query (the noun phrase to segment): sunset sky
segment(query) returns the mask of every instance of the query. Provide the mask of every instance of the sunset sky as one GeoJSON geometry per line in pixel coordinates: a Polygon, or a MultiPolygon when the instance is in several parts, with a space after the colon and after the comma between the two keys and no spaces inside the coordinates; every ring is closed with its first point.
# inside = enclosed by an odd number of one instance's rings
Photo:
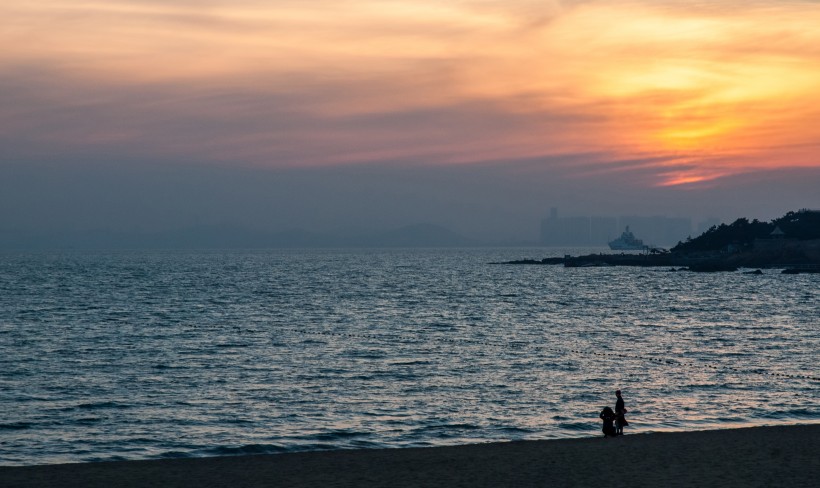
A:
{"type": "MultiPolygon", "coordinates": [[[[337,202],[306,198],[291,200],[296,221],[270,216],[269,225],[322,226],[340,218],[319,210],[374,189],[387,201],[417,189],[428,209],[409,196],[380,221],[404,224],[449,214],[439,223],[456,226],[466,213],[446,213],[456,207],[502,221],[511,213],[538,218],[551,206],[606,214],[605,208],[639,212],[633,194],[659,199],[645,213],[737,217],[731,211],[771,211],[769,218],[791,205],[820,208],[820,115],[820,1],[739,1],[331,0],[105,0],[32,0],[0,4],[0,170],[6,174],[0,228],[27,227],[23,219],[47,219],[49,204],[72,207],[78,195],[89,195],[80,182],[54,182],[85,172],[121,177],[128,196],[90,197],[118,202],[108,215],[75,222],[74,226],[107,226],[132,218],[139,228],[160,210],[149,196],[163,173],[216,171],[245,181],[259,180],[237,174],[260,174],[293,187],[305,179],[315,195],[337,192],[337,202]],[[745,191],[760,190],[771,177],[778,181],[751,206],[740,203],[745,191]],[[506,190],[485,191],[495,180],[506,190]]],[[[168,212],[180,216],[173,225],[183,225],[187,212],[167,196],[168,212]]],[[[246,192],[225,186],[219,194],[232,202],[246,192]]],[[[352,214],[382,201],[375,197],[346,211],[352,214]]],[[[208,221],[217,205],[191,221],[208,221]]],[[[215,220],[232,220],[230,211],[215,220]]]]}

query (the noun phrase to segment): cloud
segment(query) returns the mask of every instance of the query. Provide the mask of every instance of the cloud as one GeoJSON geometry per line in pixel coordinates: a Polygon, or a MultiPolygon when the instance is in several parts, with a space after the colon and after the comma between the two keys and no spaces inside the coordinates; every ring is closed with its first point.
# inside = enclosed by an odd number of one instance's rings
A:
{"type": "Polygon", "coordinates": [[[688,185],[751,171],[792,167],[818,168],[820,104],[820,35],[814,27],[820,20],[817,2],[722,2],[716,5],[681,2],[389,1],[182,2],[134,1],[71,4],[44,0],[0,7],[7,25],[0,37],[5,48],[0,55],[0,131],[5,153],[20,158],[65,154],[118,154],[142,159],[275,168],[370,164],[429,166],[536,158],[568,178],[619,172],[634,176],[635,163],[640,165],[640,175],[630,181],[642,187],[688,185]]]}
{"type": "Polygon", "coordinates": [[[458,99],[394,106],[379,101],[386,87],[404,91],[410,99],[434,81],[398,84],[387,78],[362,79],[348,82],[292,78],[288,85],[271,89],[242,82],[214,87],[161,84],[122,87],[78,82],[37,67],[20,67],[15,71],[8,69],[0,85],[0,102],[7,109],[0,117],[0,125],[8,141],[21,155],[27,147],[62,146],[64,151],[120,150],[125,154],[160,158],[174,156],[190,160],[229,162],[248,165],[289,166],[415,159],[420,164],[474,161],[561,152],[565,142],[574,139],[573,132],[582,126],[595,126],[598,116],[569,108],[549,112],[512,110],[504,101],[458,99]]]}

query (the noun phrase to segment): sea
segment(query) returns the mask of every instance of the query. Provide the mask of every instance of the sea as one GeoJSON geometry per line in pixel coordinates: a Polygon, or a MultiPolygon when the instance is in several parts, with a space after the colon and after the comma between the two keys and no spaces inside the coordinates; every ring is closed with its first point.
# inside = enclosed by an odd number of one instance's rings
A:
{"type": "Polygon", "coordinates": [[[562,266],[492,264],[507,261],[585,253],[588,249],[480,248],[217,251],[7,252],[0,254],[0,466],[328,450],[419,447],[522,440],[602,436],[598,414],[605,405],[614,406],[616,389],[622,390],[628,412],[626,434],[820,422],[820,274],[783,275],[779,270],[697,273],[664,268],[614,267],[566,268],[562,266]]]}

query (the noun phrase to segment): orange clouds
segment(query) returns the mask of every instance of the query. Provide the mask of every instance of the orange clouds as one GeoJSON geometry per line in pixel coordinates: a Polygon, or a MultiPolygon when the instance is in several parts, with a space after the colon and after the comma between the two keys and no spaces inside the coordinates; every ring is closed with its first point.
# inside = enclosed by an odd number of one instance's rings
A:
{"type": "Polygon", "coordinates": [[[681,152],[690,155],[687,168],[678,174],[660,173],[660,184],[668,185],[702,181],[742,171],[792,166],[818,166],[816,147],[807,147],[786,152],[772,151],[772,147],[804,143],[819,140],[816,86],[820,86],[819,37],[809,26],[820,19],[818,6],[792,4],[782,8],[744,8],[730,15],[645,8],[635,12],[597,6],[577,11],[578,20],[568,16],[560,20],[571,26],[564,30],[571,45],[584,45],[590,53],[573,73],[582,98],[605,100],[611,105],[610,114],[616,117],[616,128],[609,142],[624,144],[622,150],[673,154],[681,152]],[[592,40],[583,42],[578,33],[595,33],[592,40]],[[582,24],[588,29],[575,29],[582,24]]]}
{"type": "Polygon", "coordinates": [[[82,119],[82,99],[101,86],[111,99],[86,113],[86,124],[65,129],[78,144],[120,144],[126,140],[194,158],[218,157],[272,165],[334,164],[352,161],[410,159],[432,164],[572,153],[607,153],[613,159],[657,157],[680,167],[653,166],[655,185],[681,185],[762,168],[820,166],[820,93],[820,5],[810,2],[728,2],[707,8],[681,2],[349,1],[163,3],[147,1],[71,2],[44,0],[0,7],[5,22],[0,37],[0,75],[13,76],[23,66],[57,74],[78,90],[31,108],[19,103],[13,107],[18,118],[0,115],[0,130],[15,134],[49,116],[44,106],[71,106],[82,119]],[[157,97],[141,106],[145,92],[157,97]],[[103,120],[117,119],[116,128],[103,120]]]}

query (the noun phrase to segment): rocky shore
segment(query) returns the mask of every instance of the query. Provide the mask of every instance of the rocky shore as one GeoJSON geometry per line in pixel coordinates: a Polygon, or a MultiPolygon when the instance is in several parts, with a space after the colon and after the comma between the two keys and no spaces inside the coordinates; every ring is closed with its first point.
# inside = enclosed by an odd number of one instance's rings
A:
{"type": "Polygon", "coordinates": [[[724,271],[736,271],[741,268],[762,269],[782,269],[784,274],[820,273],[820,260],[803,258],[783,259],[774,259],[770,256],[751,253],[739,254],[703,254],[693,255],[670,253],[661,254],[592,254],[576,256],[567,256],[560,258],[529,259],[517,260],[494,264],[527,265],[563,265],[567,267],[635,266],[642,267],[666,267],[673,271],[717,272],[724,271]]]}
{"type": "Polygon", "coordinates": [[[562,264],[568,267],[624,266],[657,267],[668,267],[675,271],[684,270],[703,272],[735,271],[741,268],[772,269],[783,269],[786,274],[820,273],[820,211],[802,210],[796,212],[790,212],[780,218],[768,223],[742,218],[729,225],[714,226],[695,239],[688,239],[669,250],[649,249],[642,253],[598,254],[553,258],[516,260],[497,264],[556,265],[562,264]]]}

